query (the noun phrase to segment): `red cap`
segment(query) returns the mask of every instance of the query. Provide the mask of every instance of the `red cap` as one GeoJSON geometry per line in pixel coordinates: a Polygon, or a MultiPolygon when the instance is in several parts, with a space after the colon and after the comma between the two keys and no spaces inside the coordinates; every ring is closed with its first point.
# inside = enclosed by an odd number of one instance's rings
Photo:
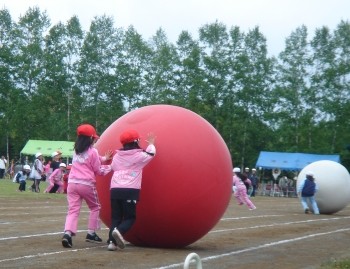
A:
{"type": "Polygon", "coordinates": [[[81,135],[87,136],[95,138],[99,138],[99,137],[96,133],[96,131],[94,127],[92,125],[88,124],[81,124],[77,129],[77,134],[78,136],[81,135]]]}
{"type": "Polygon", "coordinates": [[[141,138],[140,137],[137,131],[133,130],[129,130],[124,132],[120,135],[120,141],[123,145],[126,144],[133,142],[137,142],[136,141],[141,138]]]}

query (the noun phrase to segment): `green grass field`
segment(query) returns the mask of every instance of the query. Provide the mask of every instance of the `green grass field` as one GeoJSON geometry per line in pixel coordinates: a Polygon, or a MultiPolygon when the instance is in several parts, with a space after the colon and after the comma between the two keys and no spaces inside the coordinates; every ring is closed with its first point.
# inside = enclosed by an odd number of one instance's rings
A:
{"type": "Polygon", "coordinates": [[[322,269],[350,269],[350,259],[346,259],[344,260],[337,261],[339,260],[337,260],[329,262],[321,266],[322,269]]]}

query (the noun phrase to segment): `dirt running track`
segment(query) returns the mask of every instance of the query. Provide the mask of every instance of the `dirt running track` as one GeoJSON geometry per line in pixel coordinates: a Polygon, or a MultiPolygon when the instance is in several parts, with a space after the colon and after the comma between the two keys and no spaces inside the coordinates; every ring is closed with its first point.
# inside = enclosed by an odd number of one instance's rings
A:
{"type": "MultiPolygon", "coordinates": [[[[231,202],[226,212],[218,224],[203,238],[191,245],[183,249],[166,249],[144,248],[128,245],[125,249],[114,252],[106,251],[107,244],[99,245],[85,242],[86,228],[88,210],[85,205],[82,211],[79,226],[80,231],[74,239],[72,249],[66,249],[61,246],[61,238],[66,212],[66,204],[65,195],[27,193],[21,198],[0,198],[0,268],[51,268],[71,268],[78,269],[109,268],[128,269],[183,268],[185,257],[193,251],[201,257],[203,269],[248,268],[319,268],[325,262],[350,256],[350,206],[333,215],[319,215],[303,214],[298,198],[292,198],[261,196],[252,198],[258,209],[250,212],[245,206],[238,206],[232,197],[231,202]]],[[[104,225],[99,235],[106,241],[108,232],[104,225]]],[[[195,264],[191,264],[190,268],[195,268],[195,264]]]]}

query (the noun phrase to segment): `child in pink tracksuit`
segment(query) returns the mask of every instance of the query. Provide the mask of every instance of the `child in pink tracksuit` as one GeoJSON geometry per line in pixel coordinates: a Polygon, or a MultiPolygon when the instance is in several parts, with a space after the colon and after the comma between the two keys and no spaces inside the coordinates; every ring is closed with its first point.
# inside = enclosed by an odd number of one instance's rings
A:
{"type": "MultiPolygon", "coordinates": [[[[99,136],[97,135],[94,127],[88,124],[82,124],[77,129],[77,134],[78,136],[74,146],[74,151],[72,165],[68,180],[67,196],[68,206],[68,211],[65,224],[64,233],[62,240],[63,247],[70,248],[72,247],[72,237],[76,234],[77,230],[79,213],[81,208],[82,200],[85,200],[90,210],[88,225],[88,233],[86,236],[86,242],[102,243],[102,239],[95,233],[100,227],[100,219],[99,221],[100,205],[96,189],[96,174],[104,175],[111,171],[110,166],[108,165],[101,165],[101,159],[97,151],[93,146],[96,140],[99,136]]],[[[111,152],[107,152],[104,159],[107,160],[111,159],[111,152]]]]}
{"type": "Polygon", "coordinates": [[[59,169],[56,169],[49,177],[49,184],[45,191],[45,193],[59,193],[63,192],[63,182],[64,170],[66,169],[66,165],[65,163],[61,163],[59,166],[59,169]]]}
{"type": "Polygon", "coordinates": [[[154,144],[155,138],[153,134],[149,134],[147,141],[149,144],[145,151],[139,145],[140,137],[138,133],[132,129],[121,134],[120,141],[124,148],[116,151],[111,164],[112,169],[114,173],[111,180],[110,192],[111,206],[111,225],[109,233],[109,241],[108,250],[112,251],[117,250],[117,246],[122,249],[125,247],[123,236],[132,226],[136,219],[136,204],[139,199],[142,179],[142,169],[154,158],[156,151],[154,144]]]}
{"type": "Polygon", "coordinates": [[[234,195],[239,205],[241,205],[245,204],[248,206],[250,210],[252,210],[256,209],[255,205],[252,203],[247,194],[247,189],[243,181],[244,177],[241,173],[240,170],[240,168],[236,167],[233,170],[233,181],[234,195]]]}

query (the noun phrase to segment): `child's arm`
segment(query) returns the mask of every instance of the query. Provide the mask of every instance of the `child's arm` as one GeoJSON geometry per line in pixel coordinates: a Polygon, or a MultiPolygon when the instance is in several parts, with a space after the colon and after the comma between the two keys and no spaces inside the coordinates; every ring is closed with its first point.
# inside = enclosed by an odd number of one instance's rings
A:
{"type": "Polygon", "coordinates": [[[149,145],[148,146],[146,149],[146,153],[153,156],[156,154],[155,141],[156,138],[154,134],[153,133],[149,133],[147,138],[146,143],[147,141],[149,145]]]}

